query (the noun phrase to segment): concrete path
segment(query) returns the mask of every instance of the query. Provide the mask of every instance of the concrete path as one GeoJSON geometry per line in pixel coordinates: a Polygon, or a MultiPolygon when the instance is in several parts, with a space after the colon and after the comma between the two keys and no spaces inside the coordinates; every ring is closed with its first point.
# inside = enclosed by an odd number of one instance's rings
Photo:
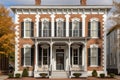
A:
{"type": "Polygon", "coordinates": [[[8,78],[8,76],[6,75],[0,75],[0,80],[4,80],[8,78]]]}

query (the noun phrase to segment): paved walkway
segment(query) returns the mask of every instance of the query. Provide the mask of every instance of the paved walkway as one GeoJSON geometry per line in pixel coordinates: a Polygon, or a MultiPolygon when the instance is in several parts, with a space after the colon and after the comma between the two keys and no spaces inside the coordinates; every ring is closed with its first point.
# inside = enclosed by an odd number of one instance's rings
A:
{"type": "Polygon", "coordinates": [[[8,78],[8,76],[6,75],[0,75],[0,80],[4,80],[8,78]]]}

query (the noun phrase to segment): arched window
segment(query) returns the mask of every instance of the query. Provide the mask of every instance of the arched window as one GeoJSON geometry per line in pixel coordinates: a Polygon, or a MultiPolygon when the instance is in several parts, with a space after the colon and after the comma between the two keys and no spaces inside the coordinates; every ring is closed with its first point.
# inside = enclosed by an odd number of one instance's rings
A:
{"type": "Polygon", "coordinates": [[[89,37],[96,38],[100,37],[100,23],[98,18],[92,18],[89,23],[88,26],[88,31],[89,29],[88,33],[89,37]]]}
{"type": "Polygon", "coordinates": [[[65,23],[63,19],[62,18],[58,18],[56,21],[55,28],[56,32],[55,30],[55,35],[58,37],[64,37],[66,32],[65,29],[65,23]]]}
{"type": "Polygon", "coordinates": [[[33,37],[34,33],[34,22],[33,24],[32,19],[28,18],[25,18],[23,23],[22,21],[21,32],[21,36],[26,38],[33,37]]]}
{"type": "Polygon", "coordinates": [[[50,28],[49,24],[49,20],[48,19],[44,19],[42,22],[42,26],[43,24],[42,29],[42,33],[43,35],[41,36],[45,37],[49,37],[49,26],[50,28]]]}
{"type": "Polygon", "coordinates": [[[70,30],[69,34],[70,32],[70,38],[71,36],[74,37],[81,37],[82,35],[82,21],[81,23],[79,18],[73,18],[72,21],[72,27],[70,23],[70,30]],[[72,30],[71,31],[71,29],[72,29],[72,30]],[[71,33],[72,33],[72,34],[71,35],[71,33]]]}

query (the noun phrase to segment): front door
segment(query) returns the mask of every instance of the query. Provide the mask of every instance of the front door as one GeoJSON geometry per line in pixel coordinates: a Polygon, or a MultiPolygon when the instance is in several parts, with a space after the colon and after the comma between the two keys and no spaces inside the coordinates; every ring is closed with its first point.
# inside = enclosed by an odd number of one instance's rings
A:
{"type": "Polygon", "coordinates": [[[64,49],[57,49],[56,52],[56,70],[64,70],[64,49]]]}

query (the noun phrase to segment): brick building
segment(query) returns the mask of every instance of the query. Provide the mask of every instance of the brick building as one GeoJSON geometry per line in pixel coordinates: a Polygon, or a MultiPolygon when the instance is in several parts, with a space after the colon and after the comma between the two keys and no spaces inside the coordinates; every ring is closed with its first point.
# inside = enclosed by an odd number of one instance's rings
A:
{"type": "Polygon", "coordinates": [[[11,8],[15,15],[16,33],[15,31],[16,36],[15,38],[16,42],[15,49],[15,73],[22,73],[23,69],[27,67],[29,70],[29,76],[40,77],[39,73],[47,73],[50,78],[59,78],[63,77],[64,78],[73,77],[73,73],[82,73],[81,77],[85,77],[90,76],[92,71],[95,69],[99,74],[102,73],[107,73],[106,68],[106,36],[105,38],[106,33],[104,32],[106,28],[105,27],[105,23],[107,16],[108,13],[111,7],[112,6],[106,5],[108,6],[98,5],[88,5],[86,4],[86,0],[80,0],[80,5],[76,5],[72,6],[68,5],[41,5],[41,0],[35,0],[35,5],[19,6],[11,6],[11,8]]]}

